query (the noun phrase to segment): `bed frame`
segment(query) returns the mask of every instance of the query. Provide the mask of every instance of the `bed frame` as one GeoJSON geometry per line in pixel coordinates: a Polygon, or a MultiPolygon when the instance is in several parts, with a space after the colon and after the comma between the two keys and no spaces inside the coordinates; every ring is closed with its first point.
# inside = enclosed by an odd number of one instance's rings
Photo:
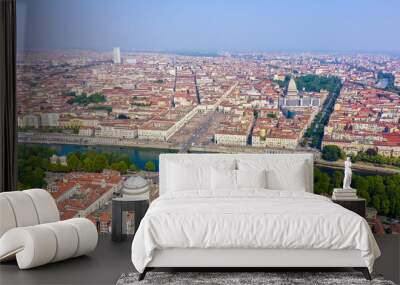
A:
{"type": "MultiPolygon", "coordinates": [[[[222,248],[197,249],[195,248],[171,248],[169,249],[159,249],[154,252],[153,259],[139,276],[139,280],[143,280],[147,272],[151,270],[158,269],[184,268],[185,270],[198,268],[207,269],[214,269],[227,268],[234,271],[246,271],[259,269],[284,268],[288,270],[298,268],[308,268],[312,269],[319,268],[352,268],[363,273],[364,277],[368,280],[372,279],[359,250],[340,250],[318,249],[276,249],[222,248]]],[[[166,192],[167,168],[167,161],[181,160],[186,158],[192,160],[202,160],[206,159],[211,161],[224,158],[228,158],[252,157],[257,158],[264,157],[270,160],[276,160],[289,157],[292,159],[305,161],[309,173],[306,191],[313,192],[313,154],[160,154],[160,170],[159,174],[160,184],[160,196],[166,192]]]]}
{"type": "Polygon", "coordinates": [[[258,269],[284,268],[290,270],[290,268],[324,268],[328,269],[341,268],[352,268],[363,273],[364,277],[368,280],[372,279],[359,250],[343,250],[309,249],[239,249],[235,248],[219,249],[212,248],[208,249],[178,248],[170,248],[172,249],[156,250],[152,260],[140,275],[139,280],[143,280],[147,272],[156,268],[174,268],[197,269],[228,268],[237,271],[242,271],[258,269]]]}

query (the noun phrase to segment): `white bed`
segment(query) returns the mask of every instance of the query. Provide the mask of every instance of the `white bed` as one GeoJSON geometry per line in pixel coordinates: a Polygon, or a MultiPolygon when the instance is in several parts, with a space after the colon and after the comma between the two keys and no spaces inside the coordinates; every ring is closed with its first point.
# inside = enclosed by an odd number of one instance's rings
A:
{"type": "Polygon", "coordinates": [[[153,202],[141,223],[132,243],[132,261],[137,270],[142,273],[141,279],[149,269],[156,267],[295,267],[349,267],[360,268],[368,279],[374,262],[380,253],[367,222],[356,214],[343,208],[324,197],[313,194],[313,158],[311,154],[276,154],[270,155],[244,154],[163,154],[160,157],[160,197],[153,202]],[[265,169],[267,184],[264,188],[238,188],[239,184],[252,186],[265,169]],[[229,175],[225,176],[225,172],[237,174],[234,188],[229,182],[229,175]],[[217,179],[222,174],[218,190],[215,183],[210,187],[209,180],[217,179]],[[246,181],[245,174],[252,179],[246,181]],[[209,169],[210,165],[213,169],[211,175],[209,169]],[[192,186],[185,188],[189,184],[200,186],[192,186]],[[240,172],[243,178],[239,181],[240,172]]]}

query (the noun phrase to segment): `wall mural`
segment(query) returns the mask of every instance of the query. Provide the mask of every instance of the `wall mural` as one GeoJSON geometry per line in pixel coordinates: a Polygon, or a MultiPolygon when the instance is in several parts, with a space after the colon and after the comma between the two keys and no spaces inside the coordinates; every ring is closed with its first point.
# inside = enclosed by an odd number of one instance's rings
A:
{"type": "MultiPolygon", "coordinates": [[[[111,200],[127,187],[127,180],[130,187],[147,185],[152,200],[158,195],[158,154],[166,152],[277,153],[310,152],[316,156],[314,193],[331,196],[333,189],[343,187],[343,166],[347,154],[353,163],[352,188],[357,189],[357,195],[366,199],[368,220],[376,232],[385,233],[400,232],[400,133],[399,129],[400,111],[400,87],[399,58],[385,54],[358,54],[310,52],[237,52],[226,48],[216,51],[191,48],[173,49],[155,46],[144,48],[134,40],[116,40],[114,45],[110,44],[118,33],[117,25],[122,25],[120,20],[107,19],[107,25],[101,23],[95,35],[87,36],[88,31],[95,31],[92,23],[72,31],[70,26],[75,27],[88,20],[57,18],[66,4],[53,4],[52,9],[30,12],[25,1],[18,1],[18,58],[17,62],[18,134],[18,189],[39,187],[47,189],[56,200],[63,219],[79,216],[91,218],[101,232],[110,232],[111,200]],[[62,34],[44,39],[46,32],[52,34],[51,25],[65,28],[65,42],[62,34]],[[83,43],[85,34],[92,43],[83,43]]],[[[121,30],[136,33],[136,25],[127,26],[121,30]]],[[[117,5],[109,13],[123,9],[117,5]]]]}

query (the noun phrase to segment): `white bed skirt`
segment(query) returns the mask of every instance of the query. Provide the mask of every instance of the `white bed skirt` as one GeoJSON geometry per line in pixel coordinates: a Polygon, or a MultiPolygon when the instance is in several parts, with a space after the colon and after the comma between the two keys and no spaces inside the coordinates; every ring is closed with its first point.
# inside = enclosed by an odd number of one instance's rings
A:
{"type": "Polygon", "coordinates": [[[146,267],[366,267],[365,261],[362,259],[360,250],[339,250],[317,249],[221,249],[216,249],[170,248],[172,249],[155,250],[153,259],[146,267]]]}

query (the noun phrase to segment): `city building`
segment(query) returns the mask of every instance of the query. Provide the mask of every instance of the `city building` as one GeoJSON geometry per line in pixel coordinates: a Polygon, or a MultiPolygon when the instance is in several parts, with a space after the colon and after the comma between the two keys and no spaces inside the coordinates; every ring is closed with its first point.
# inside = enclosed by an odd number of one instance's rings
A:
{"type": "Polygon", "coordinates": [[[340,147],[347,153],[357,154],[360,151],[365,151],[369,149],[373,149],[383,156],[396,157],[400,157],[400,128],[399,124],[400,120],[400,97],[396,93],[373,88],[363,87],[356,84],[346,83],[341,92],[336,102],[328,124],[325,128],[322,146],[331,145],[336,145],[340,147]]]}
{"type": "Polygon", "coordinates": [[[321,101],[321,95],[316,93],[300,91],[300,93],[297,88],[296,83],[293,77],[291,77],[285,95],[280,99],[281,107],[290,109],[292,108],[315,107],[319,107],[325,99],[327,95],[327,92],[323,92],[323,97],[321,101]]]}
{"type": "Polygon", "coordinates": [[[395,73],[394,78],[394,86],[400,88],[400,72],[396,72],[398,73],[395,73]]]}
{"type": "Polygon", "coordinates": [[[121,60],[120,49],[119,47],[114,47],[113,50],[113,63],[116,64],[121,64],[121,60]]]}
{"type": "Polygon", "coordinates": [[[40,122],[42,127],[58,127],[59,125],[59,114],[57,113],[41,113],[40,116],[40,122]]]}
{"type": "Polygon", "coordinates": [[[113,196],[119,193],[122,187],[122,178],[118,172],[109,170],[105,170],[101,173],[74,172],[66,174],[59,180],[48,186],[50,192],[56,201],[61,215],[61,219],[66,219],[74,217],[84,217],[97,210],[103,207],[106,203],[110,201],[113,196]]]}
{"type": "Polygon", "coordinates": [[[140,196],[141,198],[143,195],[148,198],[150,188],[149,185],[148,181],[142,177],[138,175],[134,175],[136,176],[131,176],[126,179],[123,183],[123,186],[121,190],[122,195],[127,198],[140,196]]]}
{"type": "Polygon", "coordinates": [[[55,154],[53,154],[50,158],[50,163],[53,164],[59,164],[65,166],[67,166],[67,158],[64,154],[64,156],[59,156],[55,154]]]}

